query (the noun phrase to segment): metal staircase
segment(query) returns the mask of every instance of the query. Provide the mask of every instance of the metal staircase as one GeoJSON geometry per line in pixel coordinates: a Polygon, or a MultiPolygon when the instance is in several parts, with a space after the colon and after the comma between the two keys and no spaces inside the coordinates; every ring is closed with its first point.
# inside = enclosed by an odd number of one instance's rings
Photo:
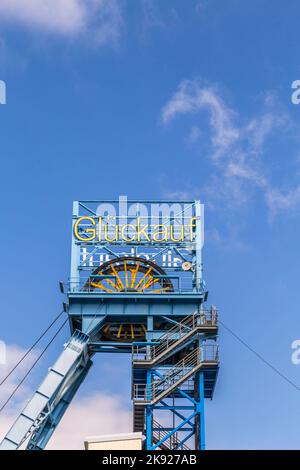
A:
{"type": "Polygon", "coordinates": [[[177,432],[176,432],[170,436],[169,435],[168,431],[164,430],[161,424],[157,421],[153,419],[153,440],[156,444],[162,441],[164,442],[159,445],[160,450],[184,450],[188,451],[191,450],[186,444],[181,444],[181,440],[177,432]]]}
{"type": "Polygon", "coordinates": [[[202,346],[194,349],[176,364],[169,369],[166,374],[159,378],[155,377],[149,388],[146,384],[134,384],[133,395],[134,402],[139,402],[145,404],[153,404],[159,401],[171,393],[174,389],[179,387],[182,383],[186,381],[202,367],[208,367],[217,365],[218,361],[218,346],[212,345],[202,346]]]}
{"type": "Polygon", "coordinates": [[[209,310],[203,310],[192,314],[183,319],[180,323],[177,323],[158,339],[159,343],[148,347],[138,345],[138,346],[133,345],[132,355],[133,354],[132,360],[135,366],[142,365],[150,365],[152,366],[162,361],[175,352],[180,347],[184,345],[199,332],[206,333],[213,333],[217,331],[217,322],[218,318],[216,309],[213,307],[209,310]]]}
{"type": "Polygon", "coordinates": [[[134,432],[140,432],[144,433],[145,429],[145,408],[143,405],[139,405],[134,403],[133,408],[133,428],[134,432]]]}
{"type": "Polygon", "coordinates": [[[214,343],[218,329],[217,316],[217,310],[213,307],[209,310],[197,311],[172,327],[164,334],[155,340],[155,344],[140,345],[133,345],[132,354],[132,390],[134,410],[134,431],[146,432],[146,444],[148,449],[154,449],[159,448],[165,450],[188,449],[185,443],[196,430],[198,448],[204,448],[203,429],[204,398],[212,398],[218,370],[219,360],[218,346],[214,343]],[[181,421],[175,429],[162,427],[153,416],[155,409],[164,410],[171,410],[181,421]],[[189,406],[177,406],[173,403],[179,399],[190,400],[189,406]],[[193,410],[193,414],[188,417],[177,410],[193,410]]]}

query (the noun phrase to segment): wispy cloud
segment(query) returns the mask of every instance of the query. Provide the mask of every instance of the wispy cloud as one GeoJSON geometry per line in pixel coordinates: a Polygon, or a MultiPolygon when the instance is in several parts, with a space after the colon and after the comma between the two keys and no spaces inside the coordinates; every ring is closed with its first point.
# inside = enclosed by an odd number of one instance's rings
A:
{"type": "Polygon", "coordinates": [[[143,0],[142,2],[143,16],[143,31],[147,30],[151,28],[161,28],[165,27],[165,23],[162,17],[161,12],[159,6],[155,1],[156,0],[143,0]]]}
{"type": "Polygon", "coordinates": [[[212,158],[217,159],[234,143],[239,139],[239,129],[234,126],[233,122],[235,114],[230,108],[226,107],[222,100],[212,88],[207,88],[201,87],[197,81],[192,81],[186,80],[181,83],[169,102],[164,107],[162,111],[162,119],[165,124],[171,121],[176,116],[180,114],[186,114],[195,113],[203,108],[209,111],[209,119],[212,131],[212,142],[215,152],[212,158]]]}
{"type": "Polygon", "coordinates": [[[292,189],[288,191],[284,192],[275,187],[270,187],[266,194],[266,199],[269,206],[273,211],[284,210],[288,210],[295,207],[299,205],[300,201],[300,186],[292,189]]]}
{"type": "MultiPolygon", "coordinates": [[[[297,206],[300,201],[300,184],[283,190],[278,185],[274,184],[268,167],[263,159],[265,145],[276,132],[285,133],[291,124],[289,117],[286,113],[274,109],[274,99],[270,93],[266,95],[262,111],[250,119],[243,119],[237,111],[226,104],[218,87],[204,84],[199,80],[183,80],[171,98],[162,109],[161,114],[162,121],[165,126],[179,115],[194,115],[198,120],[198,114],[204,111],[208,114],[210,152],[208,156],[215,170],[212,176],[212,183],[208,189],[212,200],[216,195],[229,205],[239,205],[247,202],[255,190],[260,191],[269,210],[273,214],[283,209],[291,209],[297,206]],[[219,191],[213,191],[217,186],[219,191]]],[[[190,136],[194,133],[193,129],[198,128],[195,123],[190,132],[190,136]]]]}
{"type": "Polygon", "coordinates": [[[173,6],[170,9],[168,5],[163,5],[163,3],[158,0],[142,0],[141,4],[142,6],[142,25],[143,33],[145,33],[149,30],[154,29],[166,29],[173,28],[177,23],[179,18],[176,10],[173,6]],[[167,8],[163,7],[167,6],[167,8]]]}
{"type": "Polygon", "coordinates": [[[122,22],[122,16],[119,0],[1,0],[0,5],[0,23],[12,24],[16,23],[31,29],[68,37],[88,37],[100,45],[105,44],[115,45],[119,39],[122,22]]]}

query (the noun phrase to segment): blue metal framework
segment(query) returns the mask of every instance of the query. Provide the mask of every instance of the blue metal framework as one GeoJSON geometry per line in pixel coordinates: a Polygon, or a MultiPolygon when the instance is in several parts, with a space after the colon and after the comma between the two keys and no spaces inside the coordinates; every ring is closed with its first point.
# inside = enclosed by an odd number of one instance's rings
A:
{"type": "MultiPolygon", "coordinates": [[[[146,433],[146,450],[155,450],[163,446],[165,442],[172,441],[173,436],[177,437],[173,442],[172,450],[182,449],[183,451],[186,447],[185,444],[193,435],[197,435],[197,440],[196,445],[199,450],[205,450],[204,415],[204,373],[200,372],[198,376],[199,392],[199,399],[196,400],[178,388],[177,390],[180,396],[190,402],[188,405],[168,405],[163,399],[159,405],[147,405],[146,414],[147,418],[146,433]],[[168,411],[179,418],[179,423],[171,427],[161,426],[155,421],[156,425],[153,426],[153,415],[156,410],[168,411]],[[199,420],[199,430],[197,433],[195,418],[199,420]],[[189,411],[188,416],[182,415],[181,410],[189,411]],[[178,432],[186,434],[178,439],[178,432]],[[152,438],[155,434],[159,436],[156,441],[152,438]]],[[[151,371],[149,371],[149,383],[151,382],[151,371]]],[[[155,371],[153,373],[158,374],[155,371]]]]}
{"type": "Polygon", "coordinates": [[[91,358],[97,353],[132,353],[132,387],[134,430],[144,432],[147,449],[184,449],[194,440],[193,446],[199,450],[205,448],[204,419],[204,398],[212,398],[218,370],[218,351],[215,343],[217,332],[217,313],[215,309],[206,310],[207,290],[202,276],[203,208],[199,201],[128,201],[126,197],[120,197],[118,201],[76,201],[73,205],[73,223],[70,278],[67,283],[68,309],[71,337],[60,356],[17,420],[0,445],[0,449],[17,449],[23,444],[29,449],[44,449],[92,364],[91,358]],[[157,416],[162,420],[160,425],[157,416]]]}

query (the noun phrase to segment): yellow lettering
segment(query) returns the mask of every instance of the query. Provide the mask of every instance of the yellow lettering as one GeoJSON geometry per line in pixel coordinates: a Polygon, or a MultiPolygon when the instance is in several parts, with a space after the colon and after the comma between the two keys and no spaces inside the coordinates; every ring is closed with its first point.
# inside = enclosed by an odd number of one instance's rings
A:
{"type": "Polygon", "coordinates": [[[108,237],[109,227],[110,229],[109,224],[105,224],[104,227],[104,237],[105,241],[110,242],[118,241],[119,231],[119,225],[117,224],[114,225],[115,229],[115,231],[114,238],[111,239],[108,237]]]}
{"type": "Polygon", "coordinates": [[[195,217],[191,217],[190,222],[190,241],[193,241],[194,237],[193,236],[194,231],[193,230],[196,226],[197,225],[193,222],[195,222],[197,218],[195,217]]]}
{"type": "MultiPolygon", "coordinates": [[[[122,240],[127,243],[134,242],[139,242],[144,241],[149,242],[153,241],[158,242],[166,242],[169,240],[173,242],[183,242],[187,236],[185,224],[177,225],[159,224],[155,225],[151,231],[149,224],[142,225],[140,216],[137,219],[137,224],[127,224],[119,226],[117,223],[103,223],[103,218],[99,217],[95,218],[87,216],[83,216],[76,219],[74,226],[74,235],[78,240],[87,242],[95,240],[96,236],[99,242],[103,240],[110,243],[122,240]],[[80,227],[81,222],[85,223],[80,227]]],[[[188,223],[190,237],[190,241],[194,241],[195,231],[197,224],[197,217],[191,217],[188,223]]]]}
{"type": "Polygon", "coordinates": [[[174,225],[171,225],[170,228],[170,240],[174,242],[177,242],[184,241],[184,225],[181,225],[181,234],[179,239],[176,239],[174,236],[174,225]]]}
{"type": "Polygon", "coordinates": [[[125,236],[125,232],[128,228],[132,228],[134,230],[137,228],[132,224],[126,224],[122,226],[121,231],[121,238],[126,242],[131,242],[135,240],[135,236],[134,235],[130,238],[129,238],[125,236]]]}
{"type": "Polygon", "coordinates": [[[98,241],[100,242],[102,238],[102,217],[100,216],[98,220],[98,241]]]}
{"type": "Polygon", "coordinates": [[[167,241],[168,237],[168,230],[165,224],[159,224],[154,226],[154,230],[156,231],[153,235],[153,240],[157,242],[160,242],[167,241]],[[159,236],[162,235],[162,237],[159,236]]]}
{"type": "Polygon", "coordinates": [[[150,242],[150,239],[148,233],[146,233],[146,228],[148,231],[149,224],[147,224],[143,227],[141,227],[140,217],[138,217],[137,220],[137,227],[138,241],[141,241],[141,235],[144,235],[145,239],[149,242],[150,242]]]}
{"type": "Polygon", "coordinates": [[[76,221],[74,225],[74,234],[77,239],[81,241],[91,241],[95,239],[96,237],[96,230],[93,228],[86,228],[85,231],[86,235],[88,233],[92,233],[92,235],[91,236],[87,238],[83,237],[79,234],[79,224],[84,220],[89,221],[92,225],[96,225],[94,218],[86,216],[82,216],[84,217],[79,217],[76,221]]]}

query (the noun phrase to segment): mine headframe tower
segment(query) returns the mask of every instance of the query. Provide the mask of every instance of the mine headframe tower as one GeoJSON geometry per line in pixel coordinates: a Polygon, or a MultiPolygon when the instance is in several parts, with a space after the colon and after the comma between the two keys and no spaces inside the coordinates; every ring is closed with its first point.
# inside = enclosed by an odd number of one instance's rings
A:
{"type": "Polygon", "coordinates": [[[92,364],[92,356],[97,353],[126,353],[132,355],[133,430],[144,432],[146,450],[163,449],[172,450],[194,448],[205,449],[204,416],[204,398],[212,398],[219,366],[218,347],[216,343],[218,324],[216,307],[205,307],[208,293],[202,276],[203,208],[199,201],[128,201],[126,197],[120,197],[118,201],[75,201],[73,205],[73,223],[70,279],[67,284],[68,312],[71,335],[62,352],[0,445],[0,449],[18,449],[22,444],[28,449],[44,449],[92,364]]]}

